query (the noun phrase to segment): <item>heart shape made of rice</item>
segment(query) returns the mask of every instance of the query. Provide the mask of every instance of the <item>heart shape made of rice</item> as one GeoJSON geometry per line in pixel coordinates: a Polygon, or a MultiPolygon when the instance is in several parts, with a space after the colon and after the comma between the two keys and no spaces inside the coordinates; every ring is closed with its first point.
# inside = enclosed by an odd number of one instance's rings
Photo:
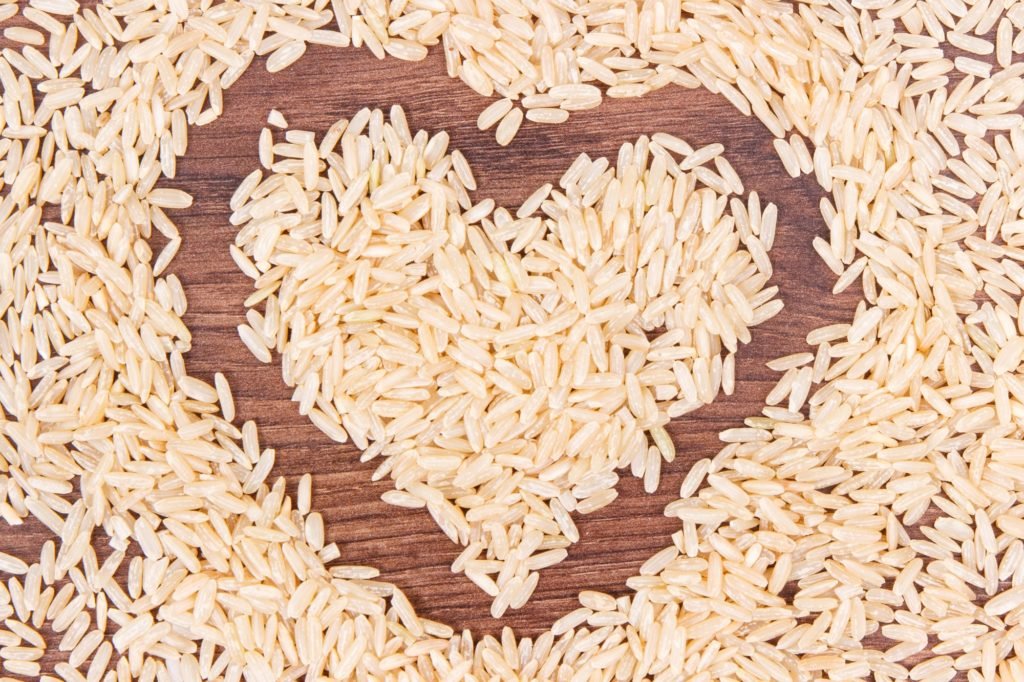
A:
{"type": "Polygon", "coordinates": [[[396,487],[382,497],[392,505],[426,508],[450,540],[466,547],[452,565],[492,597],[492,616],[526,604],[543,568],[562,561],[579,535],[571,513],[587,514],[614,501],[619,468],[629,467],[650,492],[657,488],[662,460],[671,461],[676,452],[664,425],[734,388],[734,352],[751,338],[749,329],[781,311],[768,254],[775,236],[776,208],[751,193],[744,202],[742,183],[717,144],[698,149],[664,132],[622,145],[616,163],[580,155],[562,176],[557,190],[545,184],[512,214],[488,199],[473,203],[467,192],[477,189],[471,167],[459,151],[450,151],[448,134],[411,133],[400,107],[389,113],[366,109],[333,125],[320,140],[310,131],[289,130],[277,143],[266,128],[260,142],[261,169],[249,174],[232,197],[232,223],[240,227],[232,254],[256,288],[240,336],[264,363],[280,352],[283,376],[303,414],[335,441],[353,440],[367,460],[381,458],[374,479],[390,475],[396,487]]]}

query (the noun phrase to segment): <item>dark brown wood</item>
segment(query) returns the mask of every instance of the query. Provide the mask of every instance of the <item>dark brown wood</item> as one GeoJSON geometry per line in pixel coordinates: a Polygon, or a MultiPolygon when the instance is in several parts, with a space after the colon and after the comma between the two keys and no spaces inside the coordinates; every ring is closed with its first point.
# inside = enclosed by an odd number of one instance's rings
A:
{"type": "MultiPolygon", "coordinates": [[[[287,72],[270,76],[257,64],[225,96],[225,116],[210,126],[190,129],[189,155],[179,161],[177,179],[162,183],[194,194],[194,207],[173,214],[185,239],[171,270],[184,282],[190,305],[186,319],[195,339],[188,360],[191,373],[206,379],[223,370],[235,391],[239,420],[255,419],[264,445],[277,448],[276,475],[287,476],[293,485],[301,473],[314,472],[314,508],[324,513],[328,539],[340,543],[344,562],[377,566],[385,579],[400,584],[422,615],[482,634],[494,634],[508,624],[524,635],[535,635],[576,605],[576,592],[585,588],[625,594],[625,581],[654,552],[666,546],[679,523],[662,515],[692,463],[719,450],[718,432],[760,412],[763,399],[778,376],[763,365],[773,357],[806,349],[805,334],[817,325],[849,320],[857,295],[831,296],[834,278],[810,247],[813,236],[825,232],[818,208],[821,191],[811,178],[789,179],[772,150],[770,134],[756,120],[742,116],[723,98],[703,90],[667,89],[639,100],[609,100],[598,109],[573,115],[569,123],[552,127],[527,122],[510,148],[498,147],[491,132],[478,132],[474,121],[486,101],[444,73],[443,59],[436,49],[422,64],[375,60],[365,49],[313,49],[287,72]],[[257,165],[257,138],[271,107],[283,111],[292,127],[322,132],[333,122],[366,106],[386,107],[403,104],[412,129],[445,130],[471,163],[480,186],[475,198],[493,197],[499,204],[513,208],[543,182],[555,182],[578,152],[614,156],[619,144],[659,130],[679,135],[695,146],[721,142],[748,189],[779,205],[779,230],[772,258],[785,309],[778,317],[754,330],[753,342],[738,353],[736,393],[670,425],[680,455],[663,470],[661,490],[650,496],[626,473],[619,488],[620,498],[610,507],[578,520],[582,536],[563,564],[544,570],[536,593],[529,605],[499,621],[489,618],[489,599],[469,581],[448,571],[459,549],[447,540],[424,511],[394,509],[378,499],[391,482],[370,483],[373,465],[359,464],[356,448],[332,443],[298,413],[276,363],[262,365],[253,359],[237,337],[235,326],[244,321],[243,301],[251,291],[251,282],[237,270],[227,251],[236,231],[228,222],[228,199],[241,179],[257,165]]],[[[28,523],[3,539],[3,549],[32,561],[48,534],[38,523],[28,523]]]]}

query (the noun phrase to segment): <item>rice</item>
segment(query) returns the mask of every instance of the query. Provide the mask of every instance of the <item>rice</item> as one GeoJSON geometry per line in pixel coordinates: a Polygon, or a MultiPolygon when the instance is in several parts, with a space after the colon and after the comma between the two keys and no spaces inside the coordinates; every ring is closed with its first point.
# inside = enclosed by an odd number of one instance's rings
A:
{"type": "Polygon", "coordinates": [[[783,164],[786,171],[791,177],[798,177],[801,172],[801,168],[799,158],[791,145],[784,139],[780,138],[776,138],[773,142],[775,150],[783,164]]]}
{"type": "MultiPolygon", "coordinates": [[[[546,552],[532,538],[549,537],[568,544],[580,539],[570,513],[591,514],[616,500],[614,467],[629,465],[651,493],[659,487],[662,461],[673,462],[676,448],[657,415],[685,395],[699,404],[712,401],[720,389],[731,391],[735,381],[732,352],[740,342],[730,320],[768,318],[781,307],[767,308],[774,292],[726,280],[705,299],[694,279],[701,268],[736,257],[770,266],[765,249],[751,257],[730,234],[736,222],[713,214],[690,240],[691,255],[654,248],[638,275],[647,282],[638,301],[622,268],[601,274],[609,286],[595,286],[578,266],[589,246],[582,224],[536,214],[553,193],[545,184],[524,201],[513,220],[500,218],[490,198],[462,209],[443,201],[432,169],[454,169],[454,182],[475,187],[471,166],[457,150],[447,154],[447,135],[409,134],[403,111],[394,107],[387,118],[379,111],[357,113],[354,118],[384,123],[358,134],[347,130],[331,149],[320,146],[321,155],[336,154],[342,168],[354,164],[348,150],[382,149],[382,140],[405,140],[427,164],[415,178],[381,156],[383,184],[352,184],[338,205],[337,221],[353,222],[365,200],[353,192],[361,190],[373,204],[402,214],[421,204],[407,241],[426,244],[432,227],[456,220],[466,234],[512,241],[504,253],[475,236],[461,247],[432,239],[437,245],[403,253],[401,261],[370,259],[343,246],[333,249],[323,233],[295,232],[284,242],[276,225],[284,224],[294,202],[284,201],[292,177],[285,172],[265,177],[254,187],[247,177],[234,210],[240,217],[236,259],[258,284],[271,263],[289,260],[274,251],[303,238],[309,258],[278,270],[284,288],[309,288],[302,300],[283,299],[273,292],[253,300],[249,325],[242,325],[243,340],[263,359],[270,354],[255,328],[273,315],[282,358],[320,348],[318,364],[284,373],[304,414],[334,441],[348,440],[386,459],[377,475],[391,475],[399,488],[382,499],[405,508],[426,507],[452,541],[490,553],[508,543],[529,573],[517,575],[512,559],[497,559],[497,579],[483,579],[465,556],[453,563],[495,599],[494,613],[524,605],[541,569],[564,558],[565,552],[546,552]],[[490,271],[501,258],[510,272],[528,274],[533,288],[517,306],[525,312],[544,302],[551,314],[510,319],[497,308],[455,288],[470,275],[469,255],[490,271]],[[333,303],[346,311],[337,323],[299,330],[293,321],[307,318],[334,272],[354,272],[333,303]],[[535,505],[509,504],[483,491],[472,507],[442,501],[445,486],[503,489],[507,485],[536,497],[535,505]],[[593,405],[573,407],[556,419],[546,394],[565,370],[582,392],[600,390],[593,405]],[[685,305],[701,305],[721,311],[720,331],[700,328],[708,342],[696,353],[682,345],[694,335],[685,305]],[[353,359],[333,379],[325,372],[339,364],[332,349],[343,347],[348,358],[370,359],[384,371],[374,388],[366,387],[353,359]],[[436,393],[417,381],[411,369],[446,358],[454,369],[436,393]],[[650,354],[621,379],[605,371],[610,357],[644,349],[650,354]],[[463,424],[468,442],[454,452],[437,427],[441,418],[463,424]],[[670,331],[653,345],[642,336],[620,333],[629,323],[648,330],[663,324],[670,331]],[[715,384],[700,371],[700,395],[676,377],[714,366],[715,384]],[[518,436],[497,462],[486,452],[514,429],[518,436]],[[358,325],[373,322],[385,343],[366,346],[358,325]],[[437,452],[415,454],[400,443],[433,432],[423,444],[437,452]],[[550,296],[558,287],[553,272],[572,284],[563,304],[550,296]],[[349,404],[363,406],[336,414],[324,387],[349,404]],[[617,418],[599,407],[624,402],[631,415],[617,418]],[[586,312],[595,323],[584,335],[571,331],[586,312]],[[534,449],[546,466],[524,479],[534,449]],[[392,412],[388,393],[403,391],[405,408],[392,412]],[[452,413],[447,389],[471,401],[452,413]],[[419,332],[383,320],[417,319],[419,332]],[[535,379],[547,382],[544,393],[523,393],[535,379]],[[368,276],[386,267],[400,274],[392,279],[368,276]],[[545,436],[532,426],[551,420],[556,427],[545,436]],[[508,350],[532,346],[538,351],[515,358],[508,350]],[[439,277],[426,281],[423,262],[431,263],[439,277]],[[394,285],[416,292],[413,298],[391,294],[394,285]],[[280,205],[280,214],[265,214],[257,205],[280,205]],[[450,335],[447,350],[437,346],[438,334],[450,335]],[[590,465],[572,468],[568,457],[590,465]],[[311,278],[321,286],[299,285],[311,278]]],[[[624,179],[680,183],[674,193],[682,211],[696,211],[728,196],[733,185],[694,161],[720,159],[721,144],[689,157],[689,172],[671,156],[619,167],[611,174],[608,160],[578,160],[561,180],[568,214],[591,206],[608,221],[597,225],[611,244],[615,228],[621,244],[636,243],[639,225],[617,223],[614,210],[623,202],[614,189],[624,179]]],[[[664,208],[653,195],[633,208],[649,222],[664,208]]],[[[400,161],[408,151],[392,148],[387,157],[400,161]]],[[[675,137],[665,141],[675,149],[691,149],[675,137]]],[[[306,132],[288,131],[285,139],[306,138],[306,132]]],[[[645,137],[621,152],[651,144],[645,137]]],[[[650,233],[650,244],[663,244],[666,238],[650,233]]]]}
{"type": "Polygon", "coordinates": [[[514,105],[511,99],[507,98],[502,98],[495,101],[482,110],[477,121],[477,125],[480,130],[485,130],[490,128],[503,119],[512,109],[514,105]]]}
{"type": "Polygon", "coordinates": [[[957,31],[952,31],[947,34],[947,39],[950,45],[970,53],[978,55],[989,55],[994,51],[994,47],[992,43],[982,38],[970,35],[969,33],[957,31]]]}
{"type": "Polygon", "coordinates": [[[280,129],[285,129],[288,127],[288,123],[284,115],[278,109],[271,109],[268,115],[267,120],[268,123],[273,126],[280,129]]]}
{"type": "Polygon", "coordinates": [[[266,67],[269,72],[275,73],[285,69],[299,59],[306,52],[306,42],[299,40],[294,40],[286,43],[271,53],[266,62],[266,67]]]}
{"type": "Polygon", "coordinates": [[[180,209],[189,207],[192,203],[192,197],[182,190],[167,188],[160,188],[151,191],[149,197],[150,202],[157,207],[165,209],[180,209]]]}
{"type": "Polygon", "coordinates": [[[813,361],[814,357],[813,353],[801,352],[778,358],[768,362],[766,366],[773,371],[782,372],[805,365],[813,361]]]}
{"type": "Polygon", "coordinates": [[[532,215],[538,211],[543,203],[548,197],[552,189],[551,183],[546,183],[531,194],[528,198],[523,201],[516,213],[517,218],[522,219],[532,215]]]}
{"type": "Polygon", "coordinates": [[[267,363],[271,362],[271,356],[270,351],[263,340],[249,325],[244,324],[238,326],[238,330],[239,336],[249,351],[258,359],[262,362],[267,363]]]}
{"type": "Polygon", "coordinates": [[[569,118],[569,113],[566,109],[545,108],[544,107],[527,109],[525,117],[532,122],[552,124],[565,122],[569,118]]]}
{"type": "Polygon", "coordinates": [[[4,29],[3,36],[8,40],[26,45],[41,46],[45,44],[46,40],[42,33],[34,29],[26,27],[9,27],[4,29]]]}
{"type": "Polygon", "coordinates": [[[0,552],[0,570],[6,573],[14,575],[23,575],[28,572],[29,566],[23,561],[6,553],[0,552]]]}
{"type": "Polygon", "coordinates": [[[501,118],[496,130],[496,139],[498,144],[502,146],[506,146],[511,143],[518,132],[524,117],[523,110],[518,108],[512,108],[501,118]]]}
{"type": "Polygon", "coordinates": [[[225,376],[218,371],[214,376],[217,401],[220,407],[224,419],[230,422],[234,420],[235,414],[235,408],[234,401],[230,386],[225,376]]]}
{"type": "MultiPolygon", "coordinates": [[[[1018,680],[1023,674],[1015,643],[1021,575],[1019,311],[1024,141],[1020,113],[1024,12],[1019,4],[946,0],[789,5],[693,3],[615,7],[544,2],[517,8],[293,2],[80,8],[76,0],[31,0],[23,16],[38,28],[10,27],[2,57],[4,186],[0,347],[5,444],[0,517],[16,526],[31,514],[59,537],[32,563],[0,554],[0,570],[17,573],[0,586],[2,667],[7,674],[41,678],[46,625],[69,658],[53,667],[61,679],[348,679],[352,677],[515,679],[950,679],[1018,680]],[[295,507],[250,422],[237,429],[225,417],[223,390],[186,374],[185,290],[164,274],[181,241],[155,256],[142,239],[154,224],[171,241],[180,235],[163,211],[188,207],[188,194],[156,185],[187,149],[187,124],[206,125],[223,113],[222,93],[259,53],[275,71],[302,57],[308,43],[365,46],[378,56],[417,60],[440,41],[449,73],[501,103],[483,121],[508,145],[529,109],[542,121],[675,84],[715,91],[768,128],[788,171],[813,172],[824,190],[825,229],[813,245],[846,291],[859,282],[864,301],[853,320],[809,333],[815,362],[790,366],[764,412],[724,432],[721,452],[694,465],[666,513],[680,520],[669,551],[655,554],[610,611],[581,607],[538,638],[476,638],[417,617],[402,592],[365,571],[327,566],[341,551],[324,540],[306,491],[295,507]],[[125,587],[113,577],[131,543],[138,545],[125,587]],[[91,543],[110,543],[113,558],[100,563],[91,543]]],[[[625,465],[655,484],[665,452],[658,427],[726,390],[729,359],[750,325],[779,312],[768,278],[776,215],[749,196],[745,219],[723,193],[741,191],[715,144],[697,150],[663,135],[625,147],[616,164],[581,156],[536,209],[515,220],[489,202],[459,203],[470,176],[447,155],[446,137],[418,150],[440,178],[394,181],[373,197],[379,206],[407,208],[422,242],[346,241],[345,217],[384,185],[349,159],[346,186],[313,223],[302,225],[303,190],[322,170],[295,135],[276,153],[270,130],[261,136],[260,161],[274,177],[302,173],[282,189],[301,222],[272,224],[253,214],[260,176],[237,195],[232,222],[267,237],[235,261],[263,278],[278,240],[327,233],[319,249],[386,261],[323,301],[358,300],[358,309],[332,308],[339,331],[284,327],[277,278],[258,283],[243,339],[263,359],[279,347],[290,376],[329,371],[352,396],[376,385],[405,399],[439,390],[462,441],[422,460],[458,482],[441,492],[413,476],[394,501],[420,500],[453,540],[479,549],[464,561],[467,576],[495,598],[494,614],[522,606],[538,586],[539,570],[565,559],[572,517],[610,503],[615,492],[600,475],[583,485],[592,495],[551,494],[573,474],[554,454],[584,459],[614,441],[625,465]],[[682,225],[707,264],[705,294],[733,287],[749,299],[665,298],[666,272],[697,272],[671,251],[680,240],[629,236],[638,247],[630,270],[592,283],[590,219],[651,210],[660,195],[673,212],[647,226],[682,225]],[[579,392],[533,447],[551,462],[532,472],[524,455],[500,450],[545,406],[533,382],[579,392]],[[501,307],[477,304],[469,293],[481,276],[512,296],[557,296],[560,307],[531,306],[539,321],[506,330],[501,307]],[[493,467],[521,467],[521,495],[462,509],[445,495],[457,488],[510,484],[493,467]],[[309,352],[342,330],[389,363],[385,377],[365,372],[369,354],[344,356],[328,367],[309,352]],[[527,555],[493,567],[481,519],[522,518],[513,543],[527,555]],[[496,340],[537,350],[529,371],[486,349],[496,340]],[[419,386],[420,357],[409,344],[453,368],[419,386]],[[511,407],[482,415],[463,406],[500,390],[511,407]],[[645,178],[651,200],[624,190],[619,166],[645,178]],[[406,278],[445,289],[401,302],[406,278]],[[385,320],[408,324],[372,340],[360,337],[385,320]],[[646,332],[661,327],[692,336],[659,342],[646,332]],[[432,311],[423,321],[401,308],[422,303],[432,311]],[[678,214],[666,177],[681,181],[678,214]],[[585,333],[592,323],[615,329],[606,338],[585,333]]],[[[417,463],[396,444],[434,437],[426,412],[383,405],[387,419],[367,419],[345,403],[313,400],[305,413],[358,443],[398,481],[417,463]]],[[[347,124],[382,148],[383,114],[364,113],[347,124]]],[[[315,281],[330,260],[315,254],[291,275],[315,281]]],[[[304,380],[295,387],[300,404],[322,388],[304,380]]],[[[416,146],[393,116],[393,137],[416,146]]]]}

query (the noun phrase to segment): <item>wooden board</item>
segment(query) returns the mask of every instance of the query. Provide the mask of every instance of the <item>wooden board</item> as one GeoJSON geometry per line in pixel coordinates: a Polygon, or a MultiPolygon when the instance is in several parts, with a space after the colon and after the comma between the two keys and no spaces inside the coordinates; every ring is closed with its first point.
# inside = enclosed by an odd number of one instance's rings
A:
{"type": "MultiPolygon", "coordinates": [[[[576,605],[576,594],[583,588],[625,594],[625,582],[651,554],[666,546],[679,523],[661,512],[675,497],[690,464],[719,450],[718,433],[759,412],[763,399],[777,378],[763,363],[781,355],[806,350],[805,334],[815,326],[850,320],[857,292],[834,298],[830,292],[835,279],[811,248],[811,239],[825,230],[817,205],[823,193],[811,178],[789,179],[773,152],[770,134],[756,120],[742,116],[723,98],[703,90],[666,89],[639,100],[608,100],[599,109],[575,114],[567,124],[548,126],[526,122],[510,148],[498,147],[491,132],[478,131],[474,122],[487,101],[447,76],[438,50],[420,64],[376,60],[366,50],[313,48],[283,74],[269,75],[257,64],[225,95],[225,116],[210,126],[191,129],[188,155],[179,161],[177,178],[162,185],[183,188],[195,197],[193,208],[173,214],[185,239],[171,270],[183,281],[190,303],[186,319],[195,340],[188,360],[191,374],[212,381],[213,371],[224,371],[233,386],[240,420],[256,419],[264,445],[277,448],[276,474],[288,477],[292,487],[302,473],[314,472],[314,508],[324,514],[328,540],[340,543],[344,563],[378,566],[384,579],[399,584],[422,615],[482,634],[496,634],[507,624],[524,636],[539,633],[576,605]],[[662,130],[685,138],[696,147],[719,141],[748,189],[779,205],[779,230],[772,258],[785,309],[778,317],[754,330],[753,342],[738,353],[736,394],[670,424],[679,457],[663,469],[661,489],[651,496],[625,471],[616,503],[592,515],[578,518],[582,538],[564,563],[544,571],[531,603],[499,621],[489,618],[490,599],[463,576],[454,576],[448,568],[458,552],[425,511],[396,509],[379,501],[391,481],[369,482],[373,464],[359,464],[356,448],[332,443],[298,413],[276,363],[260,365],[236,337],[252,282],[237,270],[227,251],[236,231],[228,222],[228,199],[242,178],[257,166],[257,138],[271,107],[283,111],[292,127],[322,132],[333,122],[366,106],[386,107],[404,105],[411,128],[450,132],[452,148],[460,148],[472,165],[479,184],[475,199],[490,197],[512,210],[539,185],[556,180],[578,152],[614,157],[620,143],[662,130]]],[[[3,539],[3,549],[32,562],[49,532],[31,521],[3,539]]]]}

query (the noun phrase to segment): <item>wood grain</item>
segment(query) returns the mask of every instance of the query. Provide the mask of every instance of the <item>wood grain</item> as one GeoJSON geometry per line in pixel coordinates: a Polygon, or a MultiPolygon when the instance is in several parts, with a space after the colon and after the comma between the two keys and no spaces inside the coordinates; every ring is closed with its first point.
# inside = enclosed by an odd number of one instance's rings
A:
{"type": "MultiPolygon", "coordinates": [[[[812,237],[825,231],[817,206],[822,193],[812,178],[790,179],[773,153],[770,134],[756,120],[742,116],[719,95],[673,87],[639,100],[609,100],[597,110],[575,114],[568,124],[550,127],[527,122],[510,148],[498,148],[491,133],[478,131],[474,121],[486,102],[462,84],[447,78],[439,51],[417,64],[377,60],[364,50],[313,49],[285,74],[269,75],[257,64],[225,95],[225,115],[212,125],[190,130],[189,154],[179,161],[177,178],[163,183],[193,193],[194,207],[173,215],[185,239],[171,270],[183,281],[191,304],[186,319],[195,340],[188,358],[190,373],[205,379],[222,370],[233,384],[240,419],[256,419],[264,445],[278,449],[275,473],[294,481],[308,470],[314,475],[314,508],[324,513],[328,539],[340,543],[344,562],[377,566],[385,579],[400,584],[422,615],[482,634],[494,634],[508,624],[524,635],[535,635],[576,605],[576,592],[585,588],[624,594],[624,583],[653,552],[665,547],[679,524],[661,511],[676,496],[682,478],[694,460],[713,455],[719,448],[717,433],[757,413],[776,376],[763,365],[773,357],[806,349],[804,338],[810,328],[850,319],[857,295],[831,296],[834,278],[810,247],[812,237]],[[472,164],[480,187],[475,198],[492,197],[500,204],[513,208],[543,182],[555,182],[576,154],[614,155],[620,143],[662,130],[682,137],[695,146],[719,142],[748,187],[779,206],[780,227],[772,256],[785,310],[772,321],[754,330],[754,341],[738,353],[736,394],[670,424],[679,456],[663,470],[661,490],[650,496],[627,473],[619,487],[620,499],[600,512],[578,519],[582,537],[563,564],[544,570],[536,593],[529,605],[499,621],[489,618],[489,598],[466,579],[448,570],[459,549],[447,540],[424,511],[394,509],[378,499],[391,482],[370,483],[371,465],[360,464],[355,447],[333,444],[297,413],[276,364],[261,365],[250,356],[234,330],[244,319],[243,303],[252,285],[235,267],[227,251],[236,230],[228,223],[228,199],[240,180],[257,165],[257,137],[271,107],[283,111],[291,126],[322,133],[331,123],[364,107],[402,104],[413,129],[444,130],[472,164]]],[[[32,521],[4,538],[4,549],[31,561],[48,533],[32,521]]]]}

